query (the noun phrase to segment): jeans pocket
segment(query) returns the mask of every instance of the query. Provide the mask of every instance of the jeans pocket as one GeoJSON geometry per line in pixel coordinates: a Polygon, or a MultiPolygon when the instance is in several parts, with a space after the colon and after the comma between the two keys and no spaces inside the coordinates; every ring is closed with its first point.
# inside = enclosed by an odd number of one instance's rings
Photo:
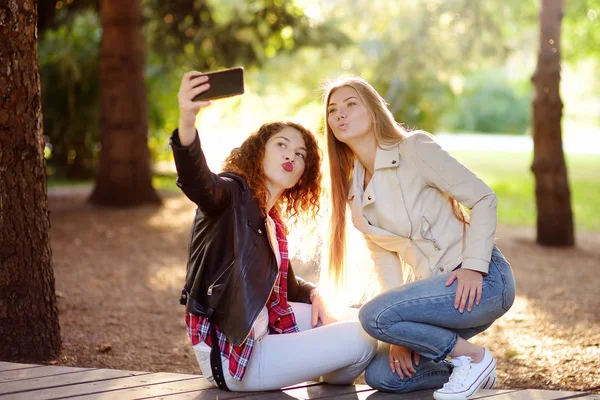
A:
{"type": "Polygon", "coordinates": [[[502,280],[503,288],[503,303],[502,305],[505,311],[509,310],[513,304],[515,299],[515,283],[512,268],[504,256],[496,246],[495,244],[492,254],[491,262],[498,272],[502,280]]]}

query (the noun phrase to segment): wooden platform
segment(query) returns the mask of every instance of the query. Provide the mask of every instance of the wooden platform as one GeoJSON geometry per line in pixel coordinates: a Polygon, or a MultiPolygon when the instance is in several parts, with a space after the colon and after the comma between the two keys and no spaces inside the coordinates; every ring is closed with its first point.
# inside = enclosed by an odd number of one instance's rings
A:
{"type": "MultiPolygon", "coordinates": [[[[402,395],[396,395],[377,392],[367,385],[345,386],[335,386],[313,382],[309,382],[279,391],[243,393],[224,392],[212,387],[202,376],[167,373],[153,373],[103,369],[48,366],[0,362],[0,400],[95,399],[123,400],[127,399],[206,400],[245,398],[273,400],[278,399],[315,399],[372,400],[383,399],[428,400],[433,398],[431,390],[423,391],[402,395]]],[[[539,390],[481,390],[473,399],[512,400],[591,399],[600,400],[600,396],[581,392],[570,392],[539,390]]]]}

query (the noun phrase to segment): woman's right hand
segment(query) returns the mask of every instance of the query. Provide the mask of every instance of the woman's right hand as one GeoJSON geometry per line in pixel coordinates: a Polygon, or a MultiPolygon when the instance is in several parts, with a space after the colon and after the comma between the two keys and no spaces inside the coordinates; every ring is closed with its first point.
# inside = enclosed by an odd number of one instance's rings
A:
{"type": "Polygon", "coordinates": [[[418,353],[414,352],[409,349],[402,346],[390,345],[389,360],[391,370],[397,374],[403,380],[405,376],[408,378],[412,377],[412,374],[417,372],[413,365],[413,356],[415,365],[419,364],[420,355],[418,353]]]}
{"type": "Polygon", "coordinates": [[[179,122],[179,135],[180,141],[183,146],[187,146],[193,142],[196,133],[195,128],[195,123],[196,117],[200,109],[211,104],[211,101],[193,101],[194,97],[208,90],[210,86],[208,82],[208,77],[197,71],[191,71],[184,74],[181,83],[178,95],[179,109],[180,113],[179,122]]]}

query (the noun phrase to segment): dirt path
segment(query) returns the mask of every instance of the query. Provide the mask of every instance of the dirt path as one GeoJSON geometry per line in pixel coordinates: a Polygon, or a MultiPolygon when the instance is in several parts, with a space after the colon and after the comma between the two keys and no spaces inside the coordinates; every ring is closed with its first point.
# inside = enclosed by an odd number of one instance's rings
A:
{"type": "MultiPolygon", "coordinates": [[[[177,303],[184,278],[189,228],[194,208],[188,200],[178,194],[163,193],[163,207],[145,207],[129,210],[115,210],[94,208],[85,204],[85,190],[74,191],[54,191],[49,198],[52,224],[51,240],[63,342],[63,350],[57,365],[187,373],[199,373],[186,333],[182,307],[177,303]]],[[[490,329],[477,337],[476,341],[489,347],[499,362],[499,388],[538,388],[600,391],[600,234],[577,234],[577,249],[548,249],[534,245],[535,230],[499,227],[498,244],[513,266],[518,286],[517,299],[512,309],[490,329]]]]}

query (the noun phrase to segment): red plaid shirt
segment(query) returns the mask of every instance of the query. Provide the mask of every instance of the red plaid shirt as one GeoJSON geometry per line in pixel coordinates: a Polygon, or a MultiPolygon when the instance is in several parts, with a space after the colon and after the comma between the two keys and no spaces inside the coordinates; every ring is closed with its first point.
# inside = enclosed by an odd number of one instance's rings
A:
{"type": "MultiPolygon", "coordinates": [[[[281,257],[280,269],[267,304],[269,320],[268,326],[270,334],[282,334],[299,332],[293,311],[287,300],[287,277],[289,264],[287,242],[284,226],[278,214],[273,211],[269,214],[275,223],[277,240],[281,257]]],[[[217,326],[216,329],[221,355],[229,360],[229,372],[234,379],[241,381],[243,377],[251,355],[255,340],[253,327],[245,342],[238,346],[233,345],[220,330],[217,326]]],[[[189,336],[193,345],[203,342],[211,346],[210,328],[212,324],[205,318],[187,312],[186,321],[189,336]]]]}

